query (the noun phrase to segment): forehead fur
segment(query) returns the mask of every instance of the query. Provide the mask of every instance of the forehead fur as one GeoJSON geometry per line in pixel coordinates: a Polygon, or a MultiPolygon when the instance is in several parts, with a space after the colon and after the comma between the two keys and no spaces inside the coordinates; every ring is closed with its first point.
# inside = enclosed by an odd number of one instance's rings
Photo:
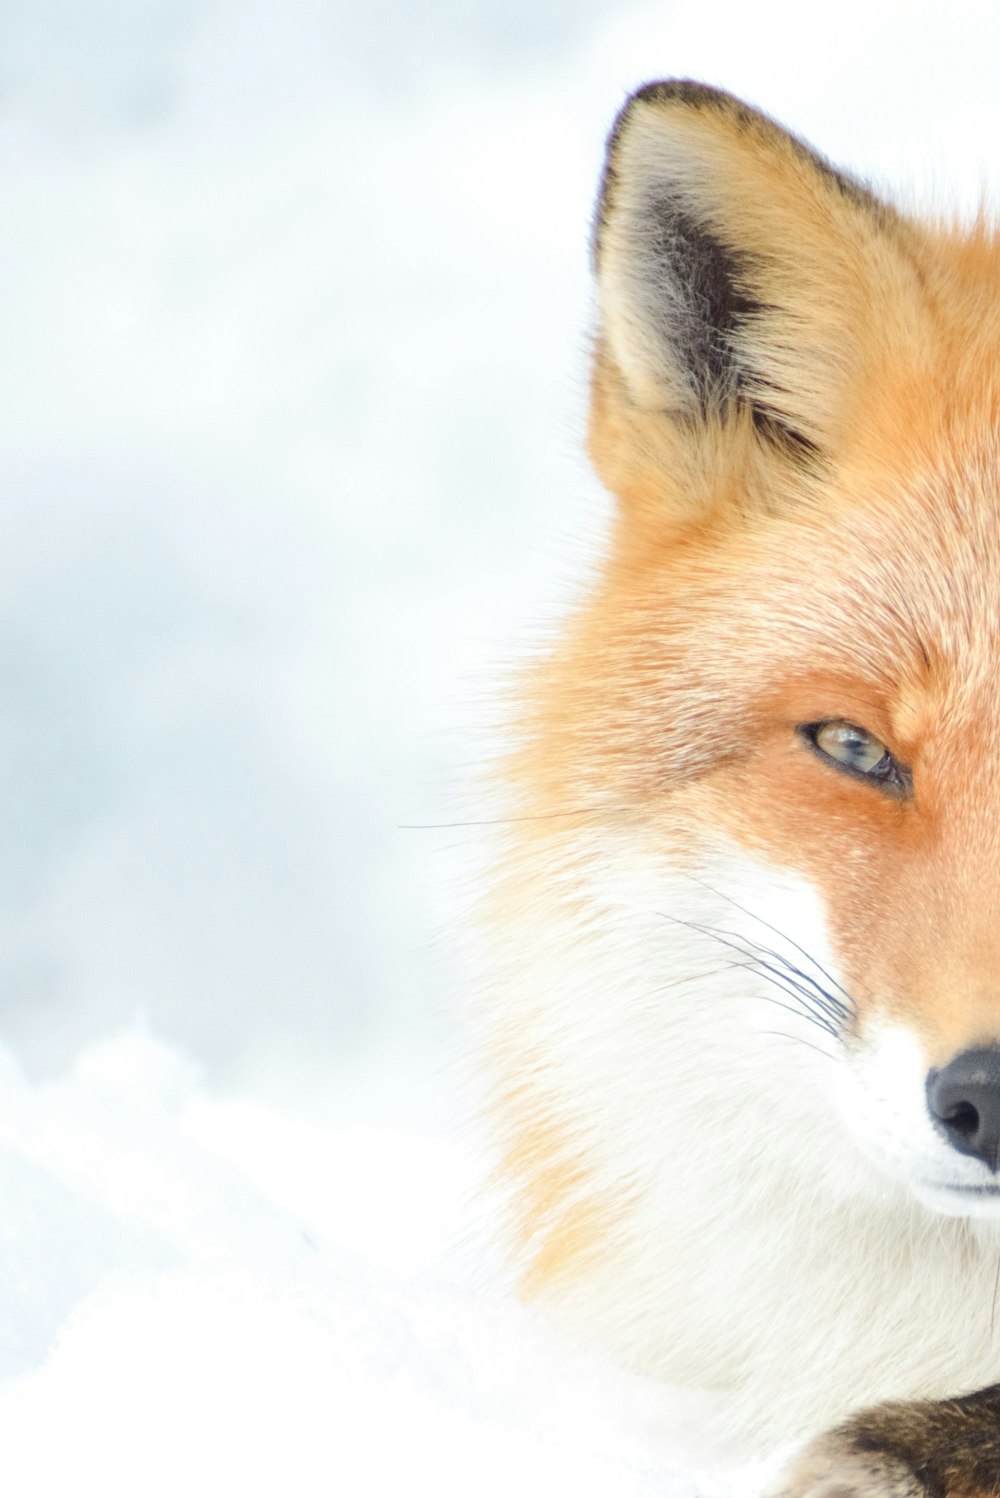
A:
{"type": "Polygon", "coordinates": [[[847,715],[908,750],[934,733],[977,725],[984,731],[1000,713],[995,673],[1000,653],[1000,424],[934,446],[929,430],[894,452],[857,453],[823,484],[816,476],[796,503],[772,514],[719,518],[657,537],[645,525],[632,534],[627,516],[620,522],[618,543],[602,581],[575,621],[568,643],[538,678],[540,720],[531,736],[548,742],[550,764],[570,778],[577,799],[591,772],[597,785],[610,767],[619,789],[631,785],[639,794],[702,774],[742,750],[771,723],[797,718],[847,715]]]}

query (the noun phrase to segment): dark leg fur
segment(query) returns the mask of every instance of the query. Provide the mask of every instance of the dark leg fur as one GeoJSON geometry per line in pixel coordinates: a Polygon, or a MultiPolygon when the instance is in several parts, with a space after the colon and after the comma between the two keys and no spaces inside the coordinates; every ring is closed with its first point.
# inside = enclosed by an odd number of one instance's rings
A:
{"type": "Polygon", "coordinates": [[[775,1498],[996,1498],[1000,1493],[1000,1384],[974,1394],[948,1401],[882,1405],[865,1411],[809,1444],[779,1484],[775,1498]]]}

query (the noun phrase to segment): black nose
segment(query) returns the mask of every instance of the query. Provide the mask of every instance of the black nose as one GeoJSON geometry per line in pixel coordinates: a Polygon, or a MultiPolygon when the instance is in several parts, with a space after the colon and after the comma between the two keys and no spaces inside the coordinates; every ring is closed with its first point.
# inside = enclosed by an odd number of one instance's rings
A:
{"type": "Polygon", "coordinates": [[[963,1051],[941,1070],[933,1070],[928,1074],[926,1091],[929,1110],[936,1125],[956,1150],[980,1159],[994,1172],[1000,1167],[1000,1046],[963,1051]]]}

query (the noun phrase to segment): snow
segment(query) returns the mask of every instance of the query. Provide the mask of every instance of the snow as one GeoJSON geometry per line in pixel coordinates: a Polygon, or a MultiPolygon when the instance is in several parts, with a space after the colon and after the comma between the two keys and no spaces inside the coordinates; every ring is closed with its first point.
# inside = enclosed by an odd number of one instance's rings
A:
{"type": "Polygon", "coordinates": [[[516,644],[571,589],[599,538],[608,506],[581,458],[589,310],[588,223],[606,128],[628,88],[651,76],[696,75],[758,101],[855,170],[967,210],[997,178],[999,10],[988,1],[803,6],[800,1],[372,0],[6,0],[0,76],[0,274],[5,291],[0,370],[0,1162],[0,1479],[11,1494],[394,1494],[433,1484],[436,1493],[686,1494],[716,1481],[678,1469],[657,1425],[657,1393],[570,1356],[498,1293],[477,1228],[476,1172],[452,1102],[448,924],[471,852],[446,790],[477,751],[468,738],[516,644]]]}
{"type": "Polygon", "coordinates": [[[7,1489],[20,1495],[83,1491],[117,1494],[396,1494],[431,1485],[437,1494],[571,1491],[586,1495],[694,1494],[691,1479],[668,1467],[654,1437],[656,1392],[573,1358],[495,1291],[467,1240],[472,1165],[448,1134],[367,1126],[324,1126],[252,1100],[211,1098],[185,1060],[139,1028],[83,1053],[68,1077],[32,1086],[5,1055],[0,1106],[0,1302],[4,1335],[0,1354],[0,1459],[7,1489]]]}

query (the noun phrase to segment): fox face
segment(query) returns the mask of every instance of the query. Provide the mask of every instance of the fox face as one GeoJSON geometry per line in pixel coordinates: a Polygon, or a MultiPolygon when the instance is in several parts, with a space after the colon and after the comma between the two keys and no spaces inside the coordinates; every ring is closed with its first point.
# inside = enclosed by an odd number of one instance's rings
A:
{"type": "Polygon", "coordinates": [[[590,429],[590,455],[618,503],[607,556],[554,649],[525,676],[519,745],[505,769],[514,814],[491,900],[494,941],[486,1055],[523,1286],[644,1370],[739,1385],[788,1352],[778,1329],[815,1344],[814,1415],[886,1395],[886,1357],[902,1393],[932,1393],[1000,1374],[986,1329],[998,1248],[986,1222],[1000,1212],[1000,241],[984,222],[965,229],[905,217],[747,105],[697,84],[652,84],[631,98],[612,131],[594,232],[598,311],[590,429]],[[884,1329],[837,1374],[824,1363],[816,1308],[849,1326],[884,1329]],[[904,1310],[936,1274],[936,1322],[915,1335],[904,1310]],[[842,1245],[832,1257],[820,1221],[842,1245]]]}
{"type": "MultiPolygon", "coordinates": [[[[772,974],[790,1004],[809,1003],[820,1030],[833,1031],[854,1082],[844,1098],[847,1122],[869,1153],[898,1165],[915,1190],[942,1210],[991,1211],[1000,1199],[996,1174],[1000,1149],[1000,1067],[991,1052],[1000,1042],[1000,933],[994,907],[1000,880],[1000,770],[996,678],[998,656],[1000,450],[970,437],[964,473],[954,472],[955,452],[923,452],[926,429],[907,451],[857,466],[851,480],[778,515],[731,516],[637,555],[629,550],[610,569],[563,670],[557,723],[540,731],[554,766],[566,772],[553,805],[607,804],[671,848],[709,846],[722,839],[767,867],[795,872],[816,895],[822,915],[825,978],[814,968],[808,997],[793,966],[772,974]]],[[[769,918],[783,928],[780,907],[769,918]]]]}

